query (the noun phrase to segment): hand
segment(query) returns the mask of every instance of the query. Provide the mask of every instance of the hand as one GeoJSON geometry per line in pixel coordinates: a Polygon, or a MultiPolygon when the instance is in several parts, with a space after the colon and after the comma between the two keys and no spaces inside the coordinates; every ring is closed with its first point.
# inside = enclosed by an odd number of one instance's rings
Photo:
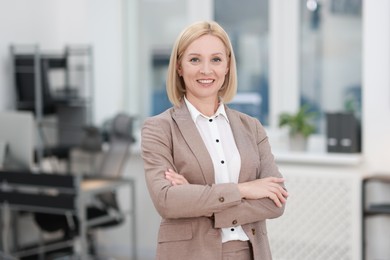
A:
{"type": "Polygon", "coordinates": [[[180,185],[189,184],[189,182],[181,175],[177,173],[171,169],[168,169],[165,173],[165,178],[170,181],[173,186],[180,185]]]}
{"type": "Polygon", "coordinates": [[[269,198],[274,202],[276,206],[281,207],[286,201],[287,196],[288,198],[288,193],[280,184],[286,181],[282,178],[270,177],[266,177],[268,178],[259,179],[252,181],[238,184],[239,189],[242,197],[248,199],[252,199],[269,198]]]}

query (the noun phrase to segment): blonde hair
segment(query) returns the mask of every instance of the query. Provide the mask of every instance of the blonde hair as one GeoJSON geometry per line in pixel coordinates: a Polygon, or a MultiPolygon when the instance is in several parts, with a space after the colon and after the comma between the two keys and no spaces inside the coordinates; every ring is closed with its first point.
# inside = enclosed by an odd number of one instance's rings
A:
{"type": "Polygon", "coordinates": [[[223,43],[225,45],[227,56],[229,60],[229,70],[225,77],[225,80],[219,92],[219,96],[222,98],[223,102],[227,103],[232,100],[236,93],[237,89],[237,81],[236,62],[232,46],[229,37],[223,28],[217,23],[213,21],[201,21],[192,24],[183,30],[176,40],[170,58],[166,83],[167,96],[172,104],[178,106],[181,102],[186,92],[184,81],[179,75],[177,70],[178,66],[181,62],[183,54],[189,45],[194,41],[202,36],[209,34],[218,37],[223,43]]]}

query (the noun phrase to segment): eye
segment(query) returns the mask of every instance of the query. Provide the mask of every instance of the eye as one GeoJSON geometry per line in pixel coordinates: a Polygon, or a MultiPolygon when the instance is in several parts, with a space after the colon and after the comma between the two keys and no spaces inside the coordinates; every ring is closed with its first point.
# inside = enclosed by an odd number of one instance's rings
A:
{"type": "Polygon", "coordinates": [[[223,60],[221,58],[217,57],[216,57],[212,59],[212,62],[220,62],[223,60]]]}
{"type": "Polygon", "coordinates": [[[199,58],[195,57],[194,57],[190,59],[190,62],[193,63],[197,63],[201,60],[199,58]]]}

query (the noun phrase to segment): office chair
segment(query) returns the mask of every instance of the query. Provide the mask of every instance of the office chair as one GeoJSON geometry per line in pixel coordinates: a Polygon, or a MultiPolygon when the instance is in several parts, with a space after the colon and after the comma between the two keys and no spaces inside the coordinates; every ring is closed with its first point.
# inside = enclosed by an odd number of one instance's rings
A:
{"type": "Polygon", "coordinates": [[[43,146],[37,147],[35,155],[35,161],[41,163],[42,158],[54,157],[59,160],[63,160],[70,164],[70,152],[76,146],[78,146],[83,135],[83,127],[87,124],[88,106],[89,102],[81,97],[77,87],[69,85],[70,62],[68,53],[55,55],[43,54],[36,50],[27,52],[20,46],[11,46],[11,52],[13,61],[14,79],[16,102],[16,109],[21,110],[33,111],[37,119],[39,134],[43,146]],[[52,128],[54,124],[43,119],[49,116],[55,116],[58,122],[56,128],[57,142],[53,144],[47,140],[44,128],[52,128]],[[65,82],[62,83],[61,89],[55,90],[50,78],[50,72],[56,70],[65,72],[65,82]],[[41,88],[39,98],[36,98],[37,82],[41,88]],[[36,100],[40,101],[40,110],[36,105],[36,100]],[[38,75],[40,80],[36,81],[38,75]]]}
{"type": "MultiPolygon", "coordinates": [[[[16,102],[18,110],[26,110],[31,111],[35,114],[37,113],[37,109],[35,105],[35,92],[36,88],[35,83],[35,54],[14,54],[14,75],[16,95],[16,102]]],[[[40,66],[38,70],[39,74],[40,73],[42,89],[41,96],[42,114],[47,115],[56,114],[56,100],[52,97],[50,89],[48,76],[49,66],[49,59],[42,58],[39,55],[39,62],[40,66]]]]}
{"type": "MultiPolygon", "coordinates": [[[[108,150],[104,152],[101,162],[95,174],[90,175],[93,178],[99,177],[106,178],[120,178],[130,154],[129,149],[130,145],[135,141],[132,134],[132,130],[134,118],[122,113],[120,113],[113,118],[109,131],[108,150]]],[[[115,192],[109,192],[97,195],[93,203],[87,210],[87,220],[100,218],[103,220],[98,222],[90,227],[90,231],[99,228],[118,225],[123,222],[124,217],[120,210],[115,192]]],[[[52,232],[60,230],[64,232],[64,239],[74,238],[78,234],[79,230],[78,220],[76,216],[69,217],[69,216],[41,213],[35,213],[34,218],[39,228],[47,232],[52,232]]],[[[95,253],[94,244],[92,241],[90,251],[91,255],[95,253]]],[[[88,141],[86,145],[91,145],[88,141]]],[[[94,236],[90,236],[91,241],[94,236]]]]}

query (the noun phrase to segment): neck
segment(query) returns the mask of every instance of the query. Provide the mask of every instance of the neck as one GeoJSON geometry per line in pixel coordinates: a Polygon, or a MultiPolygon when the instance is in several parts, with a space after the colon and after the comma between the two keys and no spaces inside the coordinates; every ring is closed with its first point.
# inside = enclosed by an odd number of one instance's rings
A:
{"type": "Polygon", "coordinates": [[[200,112],[206,116],[210,117],[210,116],[214,115],[218,107],[218,105],[211,104],[207,103],[208,104],[203,104],[199,106],[195,106],[200,112]]]}
{"type": "Polygon", "coordinates": [[[209,116],[209,117],[215,114],[216,110],[218,109],[219,103],[218,98],[208,99],[204,99],[188,98],[187,96],[188,101],[190,101],[193,106],[201,113],[204,115],[209,116]]]}

